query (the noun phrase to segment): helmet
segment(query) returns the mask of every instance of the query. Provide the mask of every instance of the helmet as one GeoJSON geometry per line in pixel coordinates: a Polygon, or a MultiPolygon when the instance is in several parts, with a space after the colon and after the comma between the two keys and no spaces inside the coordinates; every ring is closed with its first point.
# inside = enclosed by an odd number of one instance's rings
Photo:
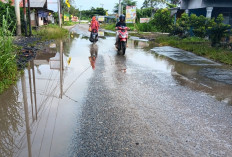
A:
{"type": "Polygon", "coordinates": [[[121,21],[125,21],[125,15],[120,15],[119,20],[121,21]]]}

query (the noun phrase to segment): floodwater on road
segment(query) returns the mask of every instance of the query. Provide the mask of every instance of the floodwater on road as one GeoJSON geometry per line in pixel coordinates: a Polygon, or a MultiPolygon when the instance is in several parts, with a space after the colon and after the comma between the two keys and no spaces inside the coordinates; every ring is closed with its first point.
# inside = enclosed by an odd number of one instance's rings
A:
{"type": "Polygon", "coordinates": [[[181,50],[169,47],[157,47],[148,51],[144,49],[150,46],[149,41],[132,37],[128,42],[128,46],[125,57],[118,55],[114,47],[115,37],[110,35],[102,38],[95,44],[91,44],[88,39],[89,34],[85,25],[75,27],[67,40],[56,41],[37,54],[35,59],[29,62],[27,66],[16,85],[10,88],[0,96],[0,156],[32,157],[95,156],[232,156],[232,81],[232,68],[214,62],[181,50]]]}

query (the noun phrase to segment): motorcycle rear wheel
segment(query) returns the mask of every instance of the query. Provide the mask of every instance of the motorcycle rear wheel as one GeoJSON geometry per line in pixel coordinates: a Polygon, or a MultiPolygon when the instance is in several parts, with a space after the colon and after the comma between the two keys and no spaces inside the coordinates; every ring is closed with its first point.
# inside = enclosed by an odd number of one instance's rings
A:
{"type": "Polygon", "coordinates": [[[125,55],[126,49],[126,42],[122,42],[121,48],[122,46],[122,55],[125,55]]]}

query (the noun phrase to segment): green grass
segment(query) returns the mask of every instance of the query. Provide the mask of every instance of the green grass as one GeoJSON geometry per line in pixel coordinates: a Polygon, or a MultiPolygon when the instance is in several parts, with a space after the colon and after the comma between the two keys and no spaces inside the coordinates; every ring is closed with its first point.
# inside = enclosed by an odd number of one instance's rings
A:
{"type": "Polygon", "coordinates": [[[69,33],[68,30],[61,28],[57,25],[47,25],[42,27],[39,30],[35,31],[33,31],[33,35],[37,35],[41,37],[42,37],[43,40],[59,39],[61,39],[67,37],[69,33]]]}
{"type": "MultiPolygon", "coordinates": [[[[152,24],[148,23],[143,23],[139,24],[141,23],[137,23],[135,24],[126,24],[128,25],[126,26],[130,28],[130,31],[147,32],[157,32],[157,30],[152,24]]],[[[102,23],[101,28],[107,29],[105,30],[110,30],[114,31],[115,29],[115,25],[117,24],[103,24],[102,23]]]]}
{"type": "Polygon", "coordinates": [[[63,26],[72,26],[80,23],[78,22],[66,21],[63,23],[63,26]]]}
{"type": "Polygon", "coordinates": [[[206,40],[200,38],[194,37],[182,39],[178,38],[180,37],[166,36],[161,36],[156,38],[156,42],[160,43],[160,46],[170,46],[179,48],[184,50],[193,52],[198,55],[201,56],[223,63],[227,64],[232,65],[232,53],[230,50],[223,48],[219,48],[211,47],[210,42],[206,40]]]}
{"type": "Polygon", "coordinates": [[[136,24],[136,27],[137,31],[142,32],[158,32],[156,28],[150,23],[140,23],[136,24]]]}
{"type": "Polygon", "coordinates": [[[15,48],[13,44],[13,37],[12,37],[14,29],[11,33],[9,30],[9,29],[11,25],[7,22],[9,17],[8,13],[5,15],[3,15],[3,19],[2,24],[0,27],[0,93],[1,93],[6,89],[10,87],[10,85],[14,84],[17,80],[18,73],[17,68],[16,60],[15,55],[15,48]]]}
{"type": "MultiPolygon", "coordinates": [[[[101,23],[100,28],[105,28],[103,29],[115,31],[116,24],[102,24],[101,23]]],[[[135,31],[136,30],[136,26],[133,24],[127,24],[127,27],[131,28],[130,29],[130,31],[135,31]]]]}
{"type": "Polygon", "coordinates": [[[108,30],[116,31],[115,30],[115,24],[101,24],[100,27],[101,28],[108,30]]]}

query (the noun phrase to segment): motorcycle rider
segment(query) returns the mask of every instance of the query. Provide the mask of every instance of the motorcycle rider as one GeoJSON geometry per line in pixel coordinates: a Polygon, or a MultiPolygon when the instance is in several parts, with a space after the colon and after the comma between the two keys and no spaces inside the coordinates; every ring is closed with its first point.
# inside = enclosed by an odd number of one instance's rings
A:
{"type": "Polygon", "coordinates": [[[93,16],[91,22],[90,26],[91,28],[91,33],[90,37],[92,37],[92,30],[96,29],[98,33],[98,30],[100,26],[99,27],[99,22],[97,21],[95,16],[93,16]]]}
{"type": "MultiPolygon", "coordinates": [[[[122,14],[121,16],[120,14],[119,21],[116,25],[116,27],[122,27],[122,26],[126,27],[125,19],[125,15],[122,14]]],[[[119,36],[118,31],[116,34],[116,41],[115,45],[118,46],[119,36]]]]}

